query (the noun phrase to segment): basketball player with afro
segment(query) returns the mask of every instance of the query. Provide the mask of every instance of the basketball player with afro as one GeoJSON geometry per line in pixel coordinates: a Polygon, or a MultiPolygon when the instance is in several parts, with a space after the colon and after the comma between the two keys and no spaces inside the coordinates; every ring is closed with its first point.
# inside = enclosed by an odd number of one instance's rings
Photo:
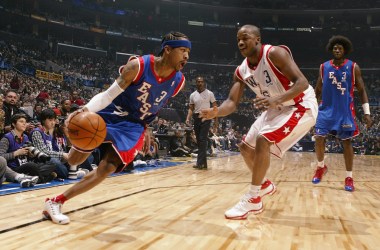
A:
{"type": "MultiPolygon", "coordinates": [[[[107,136],[100,148],[102,155],[98,168],[87,175],[80,181],[58,196],[46,199],[42,215],[56,224],[67,224],[71,221],[68,216],[61,213],[61,206],[68,200],[91,189],[100,183],[108,176],[113,173],[122,171],[134,158],[136,152],[142,149],[145,129],[147,125],[155,118],[158,112],[166,103],[169,98],[174,96],[184,87],[185,79],[181,71],[188,61],[191,48],[191,43],[186,35],[178,32],[170,32],[163,37],[161,44],[161,50],[158,57],[151,55],[146,55],[139,57],[131,57],[126,65],[119,69],[120,76],[115,81],[107,90],[94,96],[83,108],[71,114],[66,121],[69,122],[71,118],[79,112],[95,112],[103,118],[107,125],[107,136]]],[[[72,169],[85,161],[92,152],[73,147],[69,153],[68,162],[72,169]]]]}
{"type": "Polygon", "coordinates": [[[317,99],[322,101],[319,107],[319,111],[315,128],[316,136],[315,148],[317,159],[317,167],[311,183],[317,184],[321,181],[323,176],[327,171],[327,167],[324,162],[325,138],[329,133],[342,141],[343,147],[343,152],[346,170],[346,175],[344,189],[350,192],[354,191],[354,182],[352,177],[353,159],[354,154],[351,141],[353,137],[357,136],[359,132],[355,119],[354,103],[354,87],[356,87],[360,100],[361,100],[364,113],[363,120],[368,128],[372,126],[372,120],[370,116],[370,112],[367,94],[365,88],[360,68],[356,63],[345,57],[353,50],[353,46],[350,40],[346,37],[338,35],[331,37],[326,48],[328,52],[332,53],[333,59],[327,61],[320,65],[320,73],[317,81],[316,90],[317,99]]]}

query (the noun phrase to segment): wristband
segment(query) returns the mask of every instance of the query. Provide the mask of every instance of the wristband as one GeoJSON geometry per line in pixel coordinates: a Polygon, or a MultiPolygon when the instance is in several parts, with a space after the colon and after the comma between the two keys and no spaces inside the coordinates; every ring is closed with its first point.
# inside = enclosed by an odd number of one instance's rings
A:
{"type": "Polygon", "coordinates": [[[369,103],[363,103],[362,106],[364,113],[365,114],[371,115],[370,114],[370,110],[369,103]]]}

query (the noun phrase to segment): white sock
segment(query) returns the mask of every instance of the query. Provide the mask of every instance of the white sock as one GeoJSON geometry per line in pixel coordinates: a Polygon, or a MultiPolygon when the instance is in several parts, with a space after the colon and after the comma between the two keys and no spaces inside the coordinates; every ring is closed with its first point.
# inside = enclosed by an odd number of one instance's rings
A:
{"type": "Polygon", "coordinates": [[[78,165],[74,165],[70,166],[70,169],[68,170],[76,172],[77,170],[78,165]]]}
{"type": "Polygon", "coordinates": [[[324,160],[322,160],[322,161],[317,163],[317,167],[324,167],[324,160]]]}
{"type": "Polygon", "coordinates": [[[346,171],[346,177],[348,177],[352,178],[352,171],[346,171]]]}
{"type": "Polygon", "coordinates": [[[253,198],[257,198],[259,195],[259,193],[261,189],[261,185],[259,186],[251,185],[250,188],[249,192],[252,196],[253,198]]]}

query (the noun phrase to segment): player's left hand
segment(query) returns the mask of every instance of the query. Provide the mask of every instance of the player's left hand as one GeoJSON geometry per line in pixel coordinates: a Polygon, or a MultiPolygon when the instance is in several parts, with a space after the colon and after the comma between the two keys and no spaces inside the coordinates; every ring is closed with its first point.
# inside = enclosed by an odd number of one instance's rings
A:
{"type": "Polygon", "coordinates": [[[373,122],[369,114],[365,114],[364,117],[365,118],[363,118],[367,128],[370,128],[373,124],[373,122]]]}
{"type": "Polygon", "coordinates": [[[199,118],[203,118],[202,121],[209,120],[214,118],[217,117],[218,111],[218,107],[214,106],[213,108],[205,109],[201,110],[199,114],[199,118]]]}

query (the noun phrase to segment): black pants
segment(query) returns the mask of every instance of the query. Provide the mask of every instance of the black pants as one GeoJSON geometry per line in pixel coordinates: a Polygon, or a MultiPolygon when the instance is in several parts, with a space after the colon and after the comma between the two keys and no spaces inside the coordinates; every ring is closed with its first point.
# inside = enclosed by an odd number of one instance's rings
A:
{"type": "Polygon", "coordinates": [[[207,151],[208,135],[211,123],[211,120],[207,120],[203,122],[202,123],[202,118],[197,117],[200,114],[195,114],[193,115],[194,123],[194,131],[196,136],[198,149],[197,164],[197,166],[203,166],[207,167],[207,151]]]}

